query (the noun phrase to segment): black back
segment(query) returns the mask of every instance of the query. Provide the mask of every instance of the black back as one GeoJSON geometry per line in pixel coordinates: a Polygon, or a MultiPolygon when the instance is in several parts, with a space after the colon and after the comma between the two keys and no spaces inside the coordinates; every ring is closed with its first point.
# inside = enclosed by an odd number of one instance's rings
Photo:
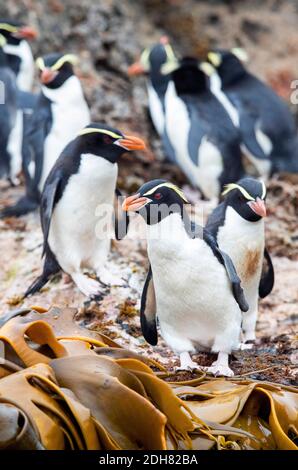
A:
{"type": "Polygon", "coordinates": [[[189,154],[194,163],[197,164],[198,154],[198,149],[204,136],[218,148],[223,158],[223,171],[219,178],[220,186],[239,179],[244,173],[241,159],[240,142],[240,133],[234,126],[228,114],[222,105],[210,90],[207,76],[200,70],[197,60],[189,58],[182,60],[181,67],[172,73],[172,78],[174,82],[177,94],[184,102],[188,111],[191,125],[188,142],[189,154]]]}

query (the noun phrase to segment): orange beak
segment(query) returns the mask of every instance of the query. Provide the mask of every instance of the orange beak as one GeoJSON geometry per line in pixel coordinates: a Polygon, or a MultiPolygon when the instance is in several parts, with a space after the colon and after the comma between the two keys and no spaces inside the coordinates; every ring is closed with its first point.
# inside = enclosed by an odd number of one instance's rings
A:
{"type": "Polygon", "coordinates": [[[267,213],[265,203],[262,199],[258,198],[256,198],[256,201],[252,201],[248,202],[248,204],[253,211],[258,215],[261,217],[266,217],[267,213]]]}
{"type": "Polygon", "coordinates": [[[134,76],[141,75],[145,73],[145,69],[144,68],[141,64],[140,62],[135,62],[128,68],[127,72],[129,76],[134,76]]]}
{"type": "Polygon", "coordinates": [[[162,37],[161,35],[159,42],[164,45],[169,44],[169,40],[168,36],[164,35],[162,37]]]}
{"type": "Polygon", "coordinates": [[[133,136],[129,136],[125,135],[124,138],[120,139],[118,141],[121,146],[127,150],[145,150],[146,148],[146,146],[144,142],[141,138],[133,136]]]}
{"type": "Polygon", "coordinates": [[[41,83],[46,84],[50,83],[56,77],[57,73],[56,71],[52,71],[51,69],[47,68],[41,71],[40,78],[41,83]]]}
{"type": "Polygon", "coordinates": [[[33,28],[29,26],[25,26],[25,27],[20,28],[16,34],[17,37],[26,39],[31,40],[36,38],[37,36],[37,31],[33,28]]]}
{"type": "Polygon", "coordinates": [[[123,212],[124,211],[132,211],[134,212],[140,209],[147,203],[151,201],[150,199],[145,197],[141,197],[140,194],[135,194],[137,195],[130,196],[125,199],[122,205],[123,212]]]}

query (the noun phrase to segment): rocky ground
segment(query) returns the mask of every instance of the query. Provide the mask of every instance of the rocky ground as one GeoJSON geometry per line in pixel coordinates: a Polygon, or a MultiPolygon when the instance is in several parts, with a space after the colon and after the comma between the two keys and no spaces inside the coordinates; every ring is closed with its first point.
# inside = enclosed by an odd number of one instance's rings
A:
{"type": "MultiPolygon", "coordinates": [[[[249,68],[271,84],[287,101],[296,115],[298,110],[290,101],[291,81],[298,77],[297,61],[298,43],[297,23],[298,1],[269,0],[262,2],[171,0],[159,1],[107,0],[100,2],[85,0],[64,1],[58,0],[0,2],[0,15],[21,17],[37,27],[41,38],[32,46],[36,55],[58,50],[78,53],[80,60],[77,71],[82,80],[87,98],[91,106],[93,118],[114,124],[123,130],[130,130],[143,136],[148,142],[149,152],[157,156],[157,162],[150,164],[140,161],[125,159],[120,166],[119,186],[128,193],[135,191],[143,181],[162,175],[183,186],[187,183],[179,171],[162,162],[162,149],[148,119],[144,79],[130,80],[127,75],[127,67],[138,55],[141,50],[165,33],[169,34],[177,50],[182,54],[194,53],[203,57],[209,46],[245,46],[251,58],[249,68]]],[[[37,213],[18,219],[10,219],[0,222],[0,251],[1,255],[0,278],[0,314],[12,309],[31,305],[73,307],[77,309],[76,320],[83,325],[106,334],[121,344],[156,358],[172,370],[178,360],[162,342],[155,348],[148,347],[141,334],[138,315],[139,299],[147,264],[145,242],[128,239],[114,243],[110,263],[111,268],[126,280],[126,287],[111,289],[100,304],[87,302],[67,276],[58,276],[40,293],[22,303],[18,298],[39,273],[42,265],[40,260],[42,239],[37,213]]],[[[257,329],[258,339],[254,350],[238,353],[232,360],[232,367],[237,375],[249,374],[253,378],[292,384],[297,382],[297,366],[298,274],[297,266],[298,256],[298,183],[285,176],[270,180],[268,196],[267,243],[273,258],[276,274],[274,292],[260,303],[260,313],[257,329]]],[[[14,201],[21,192],[22,188],[10,188],[2,181],[0,188],[0,206],[14,201]]],[[[189,197],[203,208],[205,216],[211,208],[209,203],[200,200],[197,192],[186,186],[189,197]]],[[[211,355],[201,354],[195,358],[203,365],[211,364],[211,355]]]]}

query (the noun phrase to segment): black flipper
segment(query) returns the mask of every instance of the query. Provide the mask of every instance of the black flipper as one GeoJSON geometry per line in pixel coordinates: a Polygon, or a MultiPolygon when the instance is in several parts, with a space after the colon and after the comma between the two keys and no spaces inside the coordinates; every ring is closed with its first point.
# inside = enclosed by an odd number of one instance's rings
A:
{"type": "Polygon", "coordinates": [[[155,292],[152,274],[151,266],[149,264],[149,269],[142,293],[140,314],[141,326],[142,332],[144,337],[148,343],[155,346],[158,342],[158,338],[156,320],[156,303],[155,292]]]}
{"type": "Polygon", "coordinates": [[[120,203],[119,205],[119,199],[122,195],[121,191],[117,188],[115,190],[114,212],[114,220],[115,236],[117,240],[121,240],[127,235],[129,224],[129,216],[128,212],[123,211],[121,205],[120,203]]]}
{"type": "Polygon", "coordinates": [[[47,248],[46,255],[42,273],[31,285],[24,294],[24,298],[37,292],[49,281],[52,276],[58,273],[61,269],[55,257],[48,247],[47,248]]]}
{"type": "Polygon", "coordinates": [[[264,262],[266,259],[267,265],[267,269],[264,270],[264,265],[263,267],[262,274],[259,286],[259,294],[260,298],[264,298],[270,294],[273,288],[274,284],[274,269],[272,261],[269,253],[267,249],[265,247],[264,252],[264,262]]]}
{"type": "Polygon", "coordinates": [[[245,101],[239,100],[235,100],[236,107],[239,111],[239,116],[240,120],[239,125],[242,137],[242,141],[249,152],[255,157],[262,160],[270,160],[269,156],[265,154],[262,148],[258,142],[256,136],[256,126],[258,122],[259,115],[258,110],[253,107],[251,103],[246,100],[245,101]]]}
{"type": "Polygon", "coordinates": [[[43,192],[41,202],[41,224],[44,237],[44,241],[43,252],[42,257],[46,253],[47,249],[47,242],[49,233],[51,218],[54,206],[55,201],[62,176],[60,172],[51,172],[46,182],[43,192]]]}
{"type": "Polygon", "coordinates": [[[224,266],[231,284],[234,297],[240,308],[242,312],[248,312],[249,306],[244,295],[244,292],[241,286],[241,282],[231,258],[224,251],[220,250],[216,241],[214,237],[204,228],[203,234],[204,240],[209,246],[219,261],[224,266]]]}

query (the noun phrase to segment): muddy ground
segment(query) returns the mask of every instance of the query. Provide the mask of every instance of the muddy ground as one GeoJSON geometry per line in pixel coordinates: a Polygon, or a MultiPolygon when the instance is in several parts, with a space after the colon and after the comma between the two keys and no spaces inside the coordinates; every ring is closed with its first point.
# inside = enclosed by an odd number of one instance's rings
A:
{"type": "MultiPolygon", "coordinates": [[[[56,51],[75,52],[81,57],[77,70],[82,82],[94,119],[110,123],[124,130],[131,130],[147,139],[149,150],[159,160],[152,164],[127,159],[120,164],[119,185],[126,193],[132,193],[146,180],[163,176],[183,186],[193,202],[199,202],[205,217],[211,209],[209,202],[201,201],[198,192],[186,186],[187,182],[179,171],[162,162],[163,155],[160,143],[148,119],[146,93],[143,78],[131,81],[126,73],[127,67],[143,49],[165,33],[169,35],[177,52],[204,57],[209,46],[231,47],[235,45],[245,47],[250,55],[249,68],[273,86],[287,101],[296,116],[298,106],[291,103],[291,81],[298,77],[298,38],[297,25],[298,1],[267,0],[262,2],[252,1],[239,1],[151,0],[137,1],[131,0],[94,2],[90,0],[12,0],[0,3],[0,15],[22,18],[39,29],[39,40],[32,44],[35,55],[56,51]]],[[[147,264],[145,242],[137,242],[128,238],[120,243],[114,242],[110,263],[111,268],[125,279],[126,287],[111,289],[100,304],[87,302],[66,275],[57,276],[43,291],[22,303],[18,303],[19,297],[40,272],[42,265],[40,257],[42,238],[37,213],[18,219],[0,220],[0,314],[8,310],[30,305],[75,307],[77,322],[92,329],[101,331],[123,345],[155,358],[172,370],[178,361],[161,340],[157,348],[148,347],[141,334],[138,313],[140,294],[147,264]]],[[[230,364],[237,375],[247,374],[253,378],[290,384],[297,383],[298,262],[298,184],[285,176],[270,180],[268,194],[267,243],[273,258],[276,276],[275,289],[269,297],[260,302],[260,313],[257,328],[257,343],[252,351],[238,352],[230,364]]],[[[22,192],[22,188],[9,188],[5,182],[0,182],[0,207],[14,201],[22,192]]],[[[209,365],[213,359],[211,355],[201,354],[194,357],[201,365],[209,365]]]]}

